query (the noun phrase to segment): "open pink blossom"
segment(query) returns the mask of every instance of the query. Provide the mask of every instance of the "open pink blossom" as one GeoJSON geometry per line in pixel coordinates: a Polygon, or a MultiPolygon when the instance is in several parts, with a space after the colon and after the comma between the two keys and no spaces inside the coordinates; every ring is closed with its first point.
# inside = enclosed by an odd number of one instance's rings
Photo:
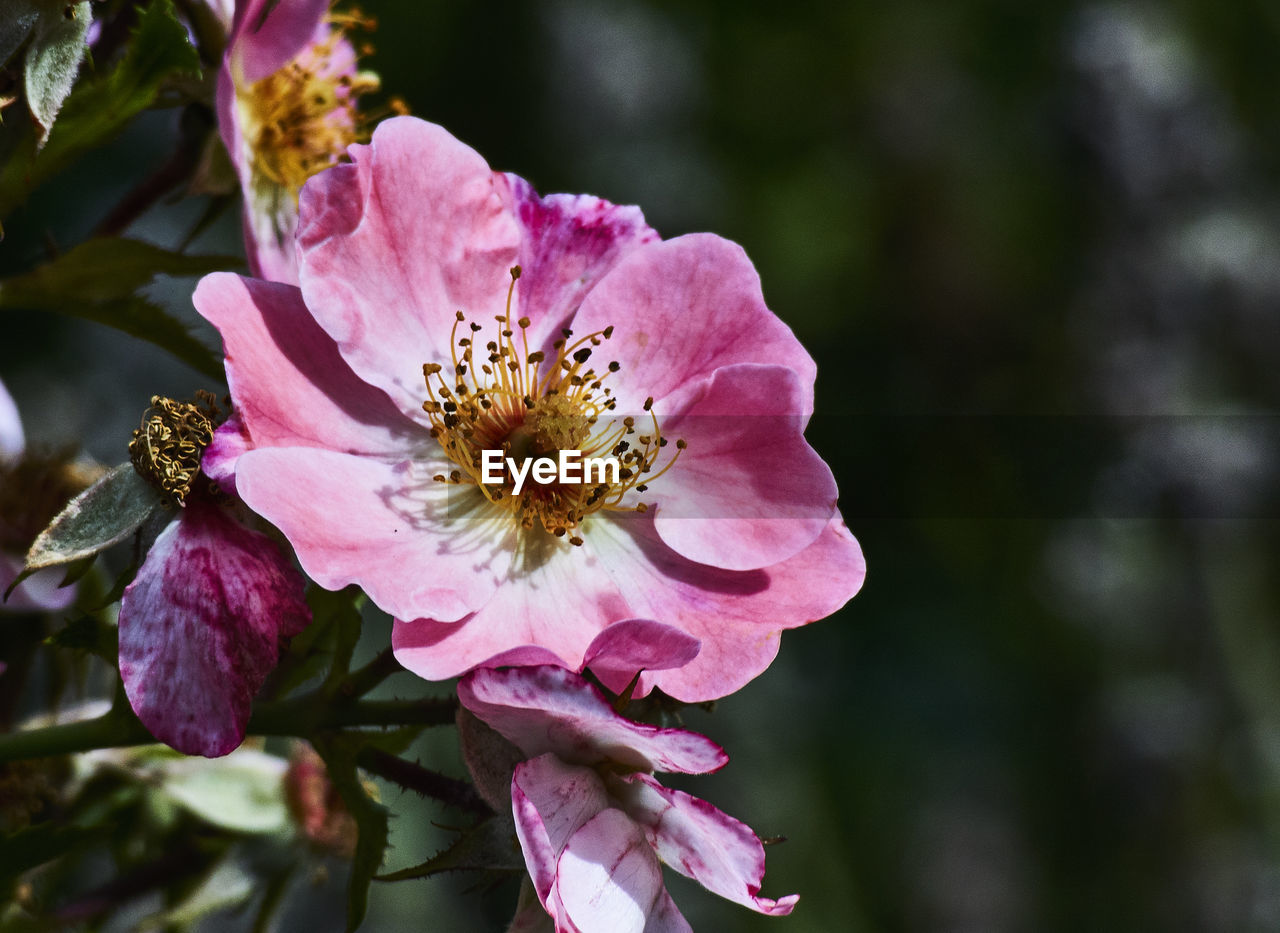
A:
{"type": "Polygon", "coordinates": [[[377,76],[357,70],[355,52],[342,27],[356,23],[355,17],[331,13],[329,0],[237,0],[224,62],[218,76],[217,107],[219,128],[244,194],[244,233],[250,266],[254,273],[272,280],[297,283],[294,241],[299,191],[308,177],[342,159],[347,145],[357,140],[360,121],[356,111],[356,98],[378,87],[377,76]]]}
{"type": "Polygon", "coordinates": [[[664,787],[651,774],[656,771],[702,774],[720,769],[729,759],[718,745],[697,733],[638,724],[616,713],[601,693],[580,676],[553,666],[473,671],[458,684],[461,705],[516,746],[527,759],[516,765],[509,786],[517,833],[538,900],[560,932],[661,933],[691,929],[664,888],[660,861],[721,896],[766,915],[789,914],[798,898],[795,894],[775,900],[759,896],[765,865],[764,849],[751,829],[702,800],[664,787]]]}
{"type": "MultiPolygon", "coordinates": [[[[381,123],[369,144],[350,147],[352,161],[315,176],[303,190],[299,221],[300,289],[221,273],[204,278],[195,292],[196,306],[222,333],[229,384],[240,420],[226,446],[246,449],[232,464],[238,495],[288,537],[308,575],[329,589],[356,583],[399,621],[392,635],[400,662],[426,679],[446,679],[483,664],[553,663],[580,670],[603,633],[621,621],[655,620],[701,643],[697,657],[682,666],[647,670],[638,686],[692,701],[724,696],[765,670],[777,652],[781,631],[827,616],[859,590],[865,572],[861,550],[838,516],[833,475],[802,436],[813,407],[814,362],[763,301],[756,272],[739,246],[706,233],[662,241],[636,209],[585,196],[538,196],[523,179],[491,171],[480,156],[439,127],[407,117],[381,123]],[[525,461],[560,451],[615,456],[625,470],[607,482],[534,484],[517,495],[512,471],[486,478],[480,466],[484,449],[525,461]]],[[[592,669],[618,689],[638,670],[611,648],[592,669]]]]}

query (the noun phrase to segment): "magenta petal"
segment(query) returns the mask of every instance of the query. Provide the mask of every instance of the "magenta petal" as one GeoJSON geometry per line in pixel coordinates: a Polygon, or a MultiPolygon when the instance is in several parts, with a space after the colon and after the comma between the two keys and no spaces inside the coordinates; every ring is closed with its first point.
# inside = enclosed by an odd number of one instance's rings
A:
{"type": "Polygon", "coordinates": [[[403,116],[381,122],[368,145],[350,147],[354,164],[338,166],[312,177],[302,190],[298,234],[301,285],[307,304],[318,322],[335,340],[344,359],[362,379],[385,390],[405,413],[419,416],[426,393],[421,366],[427,362],[447,363],[451,358],[451,333],[458,309],[484,324],[505,311],[511,268],[518,263],[519,231],[501,196],[506,180],[493,174],[481,157],[438,126],[403,116]]]}
{"type": "Polygon", "coordinates": [[[639,207],[617,205],[589,195],[558,194],[540,197],[526,180],[507,174],[512,210],[521,228],[519,299],[517,318],[527,316],[531,322],[527,336],[532,347],[542,344],[548,334],[555,334],[600,279],[614,267],[621,258],[642,244],[659,240],[658,235],[645,222],[639,207]]]}
{"type": "Polygon", "coordinates": [[[201,460],[201,471],[210,479],[216,483],[223,492],[233,496],[235,489],[235,467],[240,456],[251,448],[252,444],[247,430],[237,415],[233,413],[226,421],[215,430],[212,441],[206,448],[201,460]]]}
{"type": "Polygon", "coordinates": [[[568,765],[549,753],[518,764],[512,777],[511,794],[517,833],[528,869],[541,903],[546,907],[555,877],[555,866],[568,839],[588,820],[609,805],[604,786],[599,776],[589,768],[568,765]]]}
{"type": "Polygon", "coordinates": [[[252,445],[326,447],[337,451],[382,453],[407,449],[412,436],[422,437],[426,431],[403,416],[384,393],[357,378],[343,361],[330,337],[314,322],[297,287],[251,279],[228,273],[214,273],[201,279],[193,298],[196,309],[222,333],[228,383],[236,405],[236,414],[248,432],[252,445]]]}
{"type": "Polygon", "coordinates": [[[18,458],[25,448],[24,433],[16,404],[3,383],[0,381],[0,461],[18,458]]]}
{"type": "Polygon", "coordinates": [[[303,580],[269,538],[245,528],[218,507],[193,501],[159,536],[135,579],[124,591],[119,616],[119,666],[125,689],[135,713],[154,736],[182,752],[214,757],[229,753],[243,740],[253,698],[278,660],[282,640],[301,632],[310,621],[310,612],[302,597],[303,580]]]}
{"type": "Polygon", "coordinates": [[[304,570],[320,585],[332,591],[357,582],[380,608],[399,618],[457,619],[478,608],[492,596],[506,567],[494,564],[510,560],[504,525],[494,537],[486,537],[487,524],[465,518],[450,518],[451,487],[431,482],[430,475],[415,477],[414,471],[423,465],[408,461],[392,462],[313,448],[257,448],[243,455],[237,463],[236,490],[247,505],[282,531],[291,543],[304,570]]]}
{"type": "Polygon", "coordinates": [[[660,866],[642,830],[618,809],[604,809],[584,824],[568,841],[557,865],[555,890],[567,920],[578,930],[617,933],[643,933],[650,929],[649,919],[665,890],[660,866]]]}
{"type": "Polygon", "coordinates": [[[640,670],[662,670],[684,666],[699,654],[701,644],[699,640],[679,629],[656,621],[641,619],[628,619],[611,624],[595,638],[585,652],[582,667],[589,667],[598,674],[604,671],[620,672],[628,679],[640,670]]]}
{"type": "Polygon", "coordinates": [[[663,414],[662,399],[723,367],[737,363],[775,364],[795,370],[803,392],[798,414],[811,414],[816,366],[794,335],[765,305],[757,272],[739,245],[710,234],[691,234],[631,251],[585,299],[571,326],[579,336],[615,325],[613,336],[603,348],[622,366],[611,383],[621,414],[639,414],[647,396],[656,400],[655,410],[663,414]]]}
{"type": "Polygon", "coordinates": [[[686,411],[662,424],[664,433],[688,442],[674,466],[654,484],[655,528],[665,543],[678,553],[698,563],[735,570],[749,570],[779,563],[811,544],[825,528],[836,508],[837,489],[832,471],[804,439],[804,388],[793,371],[777,366],[742,364],[718,369],[699,398],[686,411]]]}
{"type": "Polygon", "coordinates": [[[468,674],[457,686],[460,703],[532,757],[552,752],[569,763],[592,765],[611,759],[634,769],[700,773],[715,771],[728,761],[723,749],[706,737],[680,729],[664,729],[631,721],[615,712],[599,690],[577,674],[557,667],[546,666],[529,668],[481,669],[468,674]]]}
{"type": "Polygon", "coordinates": [[[251,83],[277,71],[300,52],[312,38],[328,9],[331,0],[286,0],[274,3],[270,0],[241,0],[237,5],[230,46],[239,79],[251,83]]]}
{"type": "Polygon", "coordinates": [[[749,827],[702,800],[680,791],[666,788],[647,775],[633,774],[614,779],[615,792],[628,815],[643,828],[650,844],[664,863],[723,897],[764,914],[783,915],[790,913],[798,899],[798,894],[774,900],[758,896],[765,870],[765,853],[759,839],[749,827]]]}

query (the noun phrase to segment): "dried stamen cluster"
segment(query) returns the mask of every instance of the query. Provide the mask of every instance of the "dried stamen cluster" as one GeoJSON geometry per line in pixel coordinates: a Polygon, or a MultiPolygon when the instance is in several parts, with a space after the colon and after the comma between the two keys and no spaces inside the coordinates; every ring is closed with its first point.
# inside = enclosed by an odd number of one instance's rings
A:
{"type": "Polygon", "coordinates": [[[212,439],[219,415],[214,396],[210,392],[197,392],[196,402],[180,402],[160,396],[153,396],[139,428],[134,431],[129,446],[130,459],[136,470],[164,495],[172,505],[183,506],[199,474],[201,458],[212,439]]]}
{"type": "Polygon", "coordinates": [[[477,348],[483,329],[458,310],[451,335],[452,367],[427,362],[422,369],[432,397],[422,404],[432,424],[430,432],[458,468],[434,477],[435,481],[477,486],[489,501],[510,511],[524,529],[541,528],[578,546],[584,543],[578,529],[586,516],[599,510],[644,512],[645,503],[624,504],[624,498],[631,489],[643,494],[651,481],[669,469],[685,442],[676,441],[677,453],[659,470],[653,471],[661,449],[667,447],[649,398],[644,405],[652,427],[639,434],[633,417],[607,417],[618,405],[605,381],[621,367],[615,360],[599,371],[589,363],[592,353],[613,335],[613,326],[577,338],[566,328],[552,346],[555,355],[550,359],[541,349],[530,351],[527,337],[528,317],[511,323],[512,296],[521,268],[513,267],[505,314],[496,315],[498,337],[477,348]],[[578,450],[584,458],[613,457],[619,462],[618,483],[558,483],[525,486],[517,497],[510,482],[497,486],[483,482],[482,453],[486,450],[500,450],[515,461],[556,456],[562,450],[578,450]]]}

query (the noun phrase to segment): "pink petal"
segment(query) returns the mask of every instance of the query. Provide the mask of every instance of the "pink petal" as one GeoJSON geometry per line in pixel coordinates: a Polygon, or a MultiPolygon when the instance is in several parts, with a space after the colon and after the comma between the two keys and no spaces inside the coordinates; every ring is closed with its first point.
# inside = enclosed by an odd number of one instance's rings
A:
{"type": "Polygon", "coordinates": [[[158,739],[185,753],[214,757],[229,753],[243,740],[253,697],[277,662],[282,640],[301,632],[310,621],[310,612],[302,598],[303,581],[269,538],[245,528],[216,506],[193,501],[158,537],[133,583],[124,590],[119,616],[119,665],[126,692],[137,716],[158,739]]]}
{"type": "Polygon", "coordinates": [[[651,620],[631,619],[612,623],[594,639],[585,652],[582,666],[592,668],[594,672],[610,671],[619,672],[628,678],[641,670],[662,670],[683,666],[697,656],[701,646],[700,641],[679,629],[651,620]]]}
{"type": "Polygon", "coordinates": [[[837,516],[812,545],[785,561],[756,571],[729,571],[697,564],[675,554],[658,537],[648,517],[596,525],[590,534],[609,577],[621,592],[633,615],[663,620],[702,641],[699,655],[683,667],[643,674],[640,695],[655,686],[684,702],[699,702],[725,696],[736,691],[767,668],[776,654],[781,631],[821,619],[835,612],[860,590],[865,574],[865,562],[859,545],[837,516]]]}
{"type": "Polygon", "coordinates": [[[600,776],[590,769],[566,764],[548,753],[516,765],[511,786],[513,814],[522,851],[540,901],[545,907],[554,882],[556,864],[567,841],[584,823],[610,805],[600,776]]]}
{"type": "Polygon", "coordinates": [[[557,864],[555,892],[566,919],[578,930],[616,933],[643,933],[651,928],[647,923],[665,889],[660,866],[642,830],[619,810],[605,809],[584,824],[569,840],[557,864]]]}
{"type": "MultiPolygon", "coordinates": [[[[63,610],[72,604],[77,594],[77,587],[73,585],[65,587],[59,586],[66,575],[66,569],[62,567],[52,567],[33,574],[17,586],[4,602],[0,602],[0,613],[33,612],[54,612],[63,610]]],[[[14,579],[24,568],[24,560],[0,552],[0,600],[14,579]]]]}
{"type": "Polygon", "coordinates": [[[201,471],[210,479],[219,485],[220,490],[229,495],[235,494],[235,466],[240,456],[253,447],[247,430],[237,415],[233,413],[226,421],[215,430],[212,441],[206,448],[201,460],[201,471]]]}
{"type": "Polygon", "coordinates": [[[457,686],[460,703],[532,757],[552,752],[568,763],[592,765],[612,761],[633,769],[701,773],[717,770],[729,760],[722,749],[708,738],[682,729],[665,729],[634,722],[616,713],[598,689],[578,675],[558,667],[545,666],[529,668],[480,669],[466,676],[457,686]]]}
{"type": "MultiPolygon", "coordinates": [[[[858,592],[865,574],[865,563],[857,543],[837,516],[809,547],[779,564],[753,571],[731,571],[698,564],[676,554],[655,533],[651,516],[596,520],[585,533],[586,545],[565,550],[499,588],[481,608],[456,623],[425,618],[398,622],[392,632],[397,658],[406,668],[429,680],[447,679],[482,665],[537,662],[540,656],[507,655],[513,647],[542,646],[567,668],[582,669],[592,642],[612,623],[635,618],[660,620],[702,642],[699,656],[679,668],[643,674],[639,685],[639,696],[656,686],[688,703],[715,699],[736,691],[768,667],[776,654],[781,631],[829,616],[858,592]]],[[[596,671],[611,689],[621,690],[635,672],[596,671]]]]}
{"type": "Polygon", "coordinates": [[[741,364],[718,369],[700,398],[679,415],[663,423],[664,434],[684,439],[688,445],[670,470],[654,482],[652,495],[656,504],[655,529],[666,544],[681,555],[702,564],[737,570],[749,570],[776,564],[809,546],[827,526],[836,507],[837,487],[830,469],[802,437],[806,419],[801,413],[806,390],[792,370],[777,366],[741,364]]]}
{"type": "Polygon", "coordinates": [[[658,235],[645,222],[639,207],[616,205],[589,195],[552,194],[541,199],[526,180],[507,174],[509,207],[521,227],[519,305],[515,317],[526,316],[532,321],[527,335],[532,347],[542,344],[549,333],[558,336],[559,327],[576,311],[587,293],[628,253],[645,243],[658,241],[658,235]]]}
{"type": "Polygon", "coordinates": [[[799,896],[791,895],[776,900],[758,897],[765,870],[765,852],[758,838],[750,828],[704,801],[677,790],[667,789],[647,775],[635,774],[613,778],[616,795],[627,814],[644,829],[647,840],[664,863],[719,895],[764,914],[789,915],[799,896]]]}
{"type": "Polygon", "coordinates": [[[2,382],[0,382],[0,461],[15,459],[22,454],[25,448],[24,434],[18,410],[15,402],[2,382]]]}
{"type": "Polygon", "coordinates": [[[237,78],[251,84],[278,70],[297,55],[312,39],[328,10],[331,0],[284,0],[275,3],[271,0],[241,0],[237,6],[228,55],[238,72],[237,78]]]}
{"type": "Polygon", "coordinates": [[[317,321],[335,340],[344,359],[362,379],[385,390],[405,413],[419,416],[426,394],[421,367],[427,362],[449,363],[451,356],[451,333],[458,309],[483,325],[505,311],[511,269],[518,261],[520,231],[502,199],[505,179],[492,173],[481,157],[439,127],[408,116],[384,121],[375,129],[370,145],[349,148],[354,164],[337,166],[310,179],[302,191],[298,235],[302,292],[317,321]]]}
{"type": "Polygon", "coordinates": [[[432,616],[444,620],[460,618],[488,601],[507,572],[512,548],[510,523],[478,521],[450,513],[457,491],[430,478],[441,466],[426,460],[393,462],[314,448],[259,448],[242,455],[237,463],[236,490],[247,505],[282,531],[293,546],[306,573],[320,585],[332,591],[356,582],[381,609],[398,617],[432,616]]]}
{"type": "Polygon", "coordinates": [[[200,280],[193,298],[196,309],[220,331],[225,349],[228,384],[236,404],[236,413],[255,447],[284,446],[325,447],[336,451],[381,453],[406,450],[412,443],[426,441],[425,430],[403,416],[383,392],[358,379],[343,361],[331,339],[315,324],[296,287],[216,272],[200,280]]]}
{"type": "Polygon", "coordinates": [[[802,392],[798,413],[806,416],[812,412],[816,365],[788,328],[765,306],[757,273],[740,246],[711,234],[692,234],[639,248],[627,254],[584,300],[571,328],[580,335],[616,326],[612,338],[598,350],[620,363],[621,369],[610,381],[621,414],[639,414],[647,396],[656,400],[655,410],[663,414],[662,399],[725,366],[745,362],[780,365],[796,371],[802,392]]]}

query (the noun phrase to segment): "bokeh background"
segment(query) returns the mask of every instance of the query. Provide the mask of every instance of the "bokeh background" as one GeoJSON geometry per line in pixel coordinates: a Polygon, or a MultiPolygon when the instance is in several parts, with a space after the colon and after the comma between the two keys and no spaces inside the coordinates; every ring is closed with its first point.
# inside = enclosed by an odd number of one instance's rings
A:
{"type": "MultiPolygon", "coordinates": [[[[369,62],[392,93],[544,192],[588,192],[641,207],[664,237],[708,229],[740,242],[759,267],[767,300],[818,358],[818,412],[808,433],[839,479],[842,509],[869,560],[866,589],[837,616],[787,635],[775,666],[741,693],[685,718],[729,749],[728,769],[683,785],[784,843],[770,848],[765,894],[802,893],[791,919],[758,918],[673,877],[673,894],[697,930],[791,931],[1280,930],[1280,525],[1280,424],[1280,9],[1265,0],[1142,2],[905,1],[892,4],[685,0],[454,3],[370,0],[380,25],[369,62]]],[[[73,443],[114,464],[151,393],[186,396],[207,383],[164,355],[91,323],[6,310],[0,366],[38,442],[73,443]]],[[[87,161],[8,220],[0,275],[84,239],[131,186],[163,162],[175,146],[177,113],[146,114],[109,150],[87,161]]],[[[368,930],[503,930],[516,890],[451,878],[376,887],[368,930]]],[[[383,786],[396,812],[392,868],[420,862],[441,840],[447,811],[383,786]]],[[[199,197],[147,213],[128,232],[173,247],[204,208],[199,197]]],[[[341,907],[340,878],[292,905],[281,929],[328,929],[341,907]]],[[[239,226],[230,215],[195,241],[195,251],[237,252],[239,226]]],[[[190,320],[190,280],[161,286],[157,297],[190,320]]],[[[462,772],[446,734],[422,749],[443,771],[462,772]]],[[[370,640],[385,640],[388,619],[370,618],[370,640]]]]}

